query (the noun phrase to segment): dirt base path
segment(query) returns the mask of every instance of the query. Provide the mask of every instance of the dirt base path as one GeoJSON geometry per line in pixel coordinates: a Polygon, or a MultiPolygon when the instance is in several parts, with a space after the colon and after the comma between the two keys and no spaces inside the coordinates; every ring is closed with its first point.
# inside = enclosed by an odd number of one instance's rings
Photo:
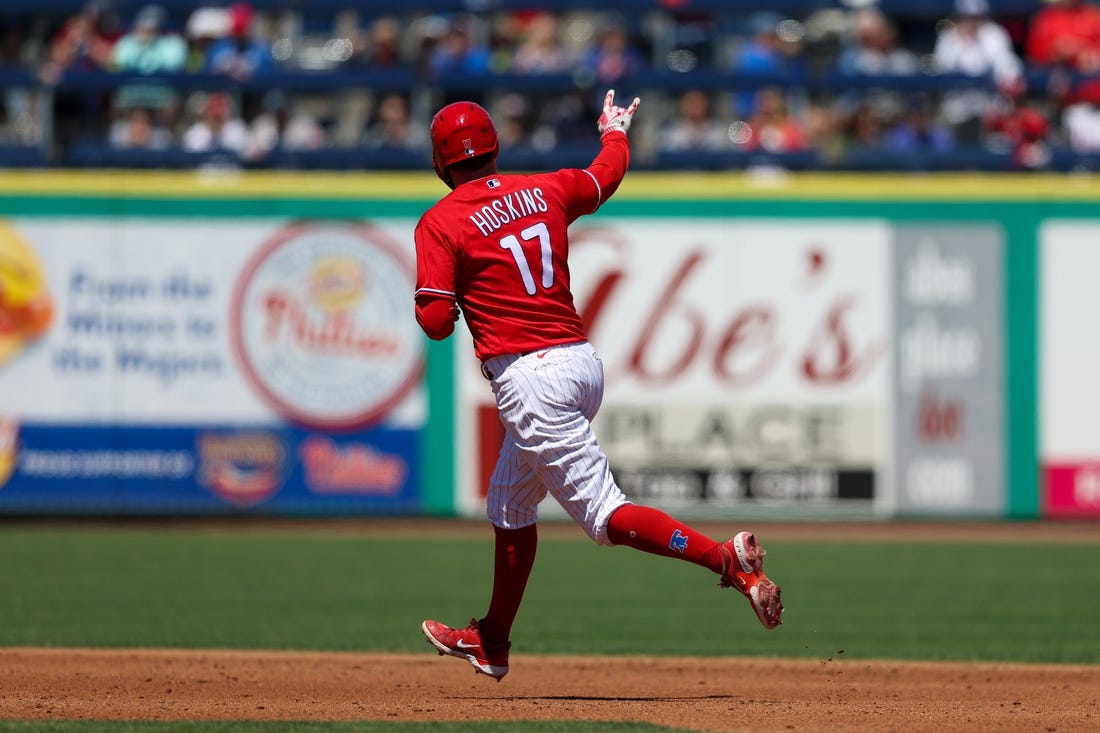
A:
{"type": "Polygon", "coordinates": [[[90,718],[95,719],[193,720],[203,719],[456,721],[529,719],[639,721],[703,731],[1062,731],[1100,731],[1100,668],[1080,666],[674,658],[537,657],[513,654],[510,675],[500,683],[474,673],[465,662],[426,653],[401,655],[185,650],[92,650],[0,648],[0,719],[90,718]]]}

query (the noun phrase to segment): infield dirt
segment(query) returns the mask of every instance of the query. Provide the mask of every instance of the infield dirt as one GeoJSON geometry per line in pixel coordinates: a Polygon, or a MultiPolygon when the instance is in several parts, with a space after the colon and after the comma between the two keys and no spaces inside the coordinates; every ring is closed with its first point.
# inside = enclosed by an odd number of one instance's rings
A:
{"type": "Polygon", "coordinates": [[[1100,669],[1080,666],[645,657],[543,657],[512,655],[510,675],[499,683],[474,673],[466,663],[432,653],[397,655],[247,651],[34,649],[0,649],[0,719],[71,718],[161,720],[326,720],[451,721],[518,720],[637,721],[703,731],[1094,731],[1100,729],[1100,669]]]}

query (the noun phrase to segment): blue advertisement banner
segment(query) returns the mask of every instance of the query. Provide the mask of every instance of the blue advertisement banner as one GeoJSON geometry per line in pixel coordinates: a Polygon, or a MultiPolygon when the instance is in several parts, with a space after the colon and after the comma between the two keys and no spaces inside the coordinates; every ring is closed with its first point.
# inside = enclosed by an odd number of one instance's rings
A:
{"type": "Polygon", "coordinates": [[[215,427],[18,424],[9,419],[0,421],[0,514],[43,513],[165,515],[277,514],[316,515],[341,514],[413,514],[419,511],[420,430],[382,427],[342,434],[321,433],[290,426],[235,426],[215,427]]]}

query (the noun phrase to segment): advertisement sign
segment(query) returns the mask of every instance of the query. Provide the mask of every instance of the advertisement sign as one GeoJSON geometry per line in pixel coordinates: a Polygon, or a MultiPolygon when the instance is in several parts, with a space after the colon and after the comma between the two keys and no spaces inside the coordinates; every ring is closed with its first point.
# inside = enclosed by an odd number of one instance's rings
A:
{"type": "MultiPolygon", "coordinates": [[[[571,270],[576,304],[605,366],[605,399],[594,426],[618,482],[629,497],[688,515],[757,508],[815,515],[871,513],[878,502],[889,501],[891,335],[891,229],[877,221],[709,219],[669,219],[577,224],[571,231],[571,270]]],[[[469,400],[471,424],[459,429],[466,449],[481,459],[467,477],[466,508],[475,511],[493,466],[502,433],[490,392],[465,344],[461,393],[469,400]]]]}
{"type": "Polygon", "coordinates": [[[363,224],[338,226],[303,223],[284,228],[254,254],[237,281],[229,322],[238,363],[265,400],[288,419],[322,428],[348,429],[376,422],[406,397],[420,379],[421,334],[410,314],[410,294],[416,275],[400,242],[378,228],[363,224]]]}
{"type": "Polygon", "coordinates": [[[0,488],[0,509],[10,512],[185,514],[257,512],[282,514],[413,513],[418,509],[418,438],[414,430],[386,429],[339,435],[322,435],[291,426],[271,427],[62,426],[31,423],[16,428],[13,472],[0,488]]]}
{"type": "Polygon", "coordinates": [[[0,510],[210,511],[415,511],[421,431],[427,417],[422,383],[423,339],[410,308],[414,271],[410,223],[132,218],[8,219],[0,223],[0,510]]]}
{"type": "Polygon", "coordinates": [[[1040,458],[1042,474],[1042,511],[1048,517],[1100,517],[1100,379],[1100,330],[1096,327],[1095,314],[1100,312],[1100,290],[1096,284],[1096,274],[1100,269],[1100,226],[1093,221],[1050,221],[1040,229],[1041,267],[1040,292],[1040,458]]]}
{"type": "Polygon", "coordinates": [[[896,477],[898,512],[905,514],[975,514],[999,517],[1004,508],[1003,457],[1003,402],[1002,279],[1003,243],[999,227],[970,225],[947,227],[908,226],[897,229],[895,300],[897,346],[895,398],[897,412],[896,477]]]}

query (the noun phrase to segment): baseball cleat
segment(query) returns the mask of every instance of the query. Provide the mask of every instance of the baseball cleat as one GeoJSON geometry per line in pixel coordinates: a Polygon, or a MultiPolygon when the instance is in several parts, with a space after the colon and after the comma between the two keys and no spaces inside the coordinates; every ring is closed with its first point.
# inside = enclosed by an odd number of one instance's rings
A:
{"type": "Polygon", "coordinates": [[[508,672],[508,654],[510,643],[506,643],[498,650],[488,651],[482,643],[477,619],[472,619],[467,627],[455,629],[430,619],[424,621],[421,628],[426,640],[435,647],[440,655],[449,655],[467,660],[474,668],[476,672],[490,676],[499,682],[508,672]]]}
{"type": "Polygon", "coordinates": [[[747,597],[760,622],[768,629],[773,629],[782,623],[783,608],[780,597],[780,588],[765,575],[762,568],[763,557],[765,553],[752,532],[740,532],[731,539],[719,545],[719,551],[723,559],[723,566],[719,587],[733,587],[747,597]]]}

